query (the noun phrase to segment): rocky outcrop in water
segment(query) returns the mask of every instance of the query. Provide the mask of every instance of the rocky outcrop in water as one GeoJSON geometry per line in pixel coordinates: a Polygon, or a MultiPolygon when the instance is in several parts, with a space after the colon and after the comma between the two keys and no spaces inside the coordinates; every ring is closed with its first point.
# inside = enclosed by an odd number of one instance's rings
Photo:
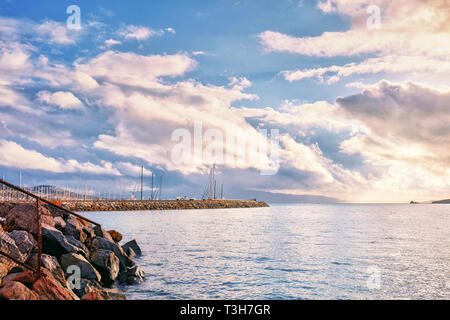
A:
{"type": "MultiPolygon", "coordinates": [[[[133,260],[134,256],[142,254],[135,240],[129,242],[121,246],[122,235],[115,230],[107,231],[99,226],[93,226],[63,211],[44,205],[41,208],[42,220],[42,276],[37,280],[34,273],[21,266],[17,266],[0,254],[0,299],[23,300],[120,300],[126,299],[125,295],[113,286],[118,283],[129,284],[137,284],[143,282],[146,274],[133,260]],[[80,271],[81,279],[72,283],[72,270],[75,266],[80,271]],[[73,284],[80,284],[75,289],[73,284]]],[[[36,207],[35,203],[0,203],[0,250],[8,253],[16,259],[33,267],[37,268],[37,234],[36,207]]]]}

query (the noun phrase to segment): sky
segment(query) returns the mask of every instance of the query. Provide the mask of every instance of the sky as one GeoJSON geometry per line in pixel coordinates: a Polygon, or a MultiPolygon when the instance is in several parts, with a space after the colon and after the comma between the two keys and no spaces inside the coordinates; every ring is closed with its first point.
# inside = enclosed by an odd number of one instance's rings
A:
{"type": "Polygon", "coordinates": [[[162,198],[184,196],[200,198],[208,182],[209,169],[215,164],[217,185],[223,185],[225,198],[256,198],[273,202],[400,202],[437,200],[450,197],[450,13],[450,4],[445,0],[370,0],[190,1],[62,1],[0,0],[0,174],[8,181],[18,184],[21,171],[23,186],[46,184],[105,192],[128,196],[139,188],[141,165],[145,173],[145,196],[149,196],[151,174],[162,178],[162,198]]]}

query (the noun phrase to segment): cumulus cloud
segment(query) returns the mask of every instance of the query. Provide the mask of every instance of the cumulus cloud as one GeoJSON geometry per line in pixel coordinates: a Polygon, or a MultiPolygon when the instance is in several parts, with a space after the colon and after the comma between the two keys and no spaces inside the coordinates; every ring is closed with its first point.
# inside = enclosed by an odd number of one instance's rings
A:
{"type": "MultiPolygon", "coordinates": [[[[235,140],[241,132],[249,132],[264,139],[249,123],[230,107],[233,102],[246,99],[257,99],[256,95],[242,92],[252,84],[246,77],[231,78],[228,86],[205,85],[193,80],[184,80],[168,84],[166,78],[184,75],[198,64],[186,54],[144,56],[136,54],[109,51],[76,66],[77,71],[89,76],[99,84],[98,88],[87,93],[100,105],[112,109],[111,117],[115,124],[115,134],[101,134],[93,146],[107,150],[121,156],[141,158],[150,164],[163,166],[167,169],[181,171],[185,173],[203,170],[211,164],[203,160],[201,155],[194,154],[191,162],[181,165],[174,163],[171,157],[171,151],[176,144],[171,140],[173,131],[183,128],[193,133],[194,122],[201,123],[204,131],[217,130],[225,140],[230,133],[235,140]]],[[[237,151],[230,148],[223,150],[223,159],[216,161],[218,165],[225,164],[227,154],[237,151]]],[[[236,163],[230,166],[248,167],[248,164],[236,163]]],[[[260,167],[269,164],[267,159],[260,167]]],[[[210,140],[207,144],[216,142],[210,140]]],[[[238,152],[249,152],[248,150],[238,152]]]]}
{"type": "Polygon", "coordinates": [[[65,44],[71,44],[75,43],[74,38],[68,35],[68,29],[65,24],[53,21],[46,21],[37,27],[38,34],[46,38],[50,43],[65,44]]]}
{"type": "Polygon", "coordinates": [[[378,161],[382,164],[398,160],[424,167],[434,172],[446,173],[450,164],[450,160],[448,156],[448,150],[450,146],[450,91],[440,91],[413,83],[399,84],[391,84],[385,80],[375,85],[369,87],[360,94],[343,98],[337,100],[338,105],[346,112],[348,116],[361,122],[371,131],[369,136],[356,136],[342,144],[343,150],[353,153],[357,152],[374,161],[378,161]]]}
{"type": "Polygon", "coordinates": [[[335,105],[324,101],[320,101],[312,103],[302,103],[298,101],[294,101],[284,100],[278,110],[269,107],[263,108],[248,108],[242,107],[234,110],[246,119],[256,119],[264,124],[276,127],[289,128],[289,131],[296,135],[305,136],[318,129],[326,130],[334,133],[342,131],[357,132],[361,130],[360,125],[353,120],[345,118],[342,110],[335,105]]]}
{"type": "Polygon", "coordinates": [[[83,103],[76,97],[70,92],[66,92],[60,91],[52,93],[48,91],[41,91],[37,93],[38,101],[48,103],[46,104],[55,105],[63,109],[69,110],[74,109],[83,109],[83,103]]]}

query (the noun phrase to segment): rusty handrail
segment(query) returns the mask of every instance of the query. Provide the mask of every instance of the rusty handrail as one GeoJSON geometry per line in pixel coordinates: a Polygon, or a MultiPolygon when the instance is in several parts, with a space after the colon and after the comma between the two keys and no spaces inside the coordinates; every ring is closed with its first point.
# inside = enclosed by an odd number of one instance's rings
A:
{"type": "Polygon", "coordinates": [[[11,260],[15,263],[24,267],[35,273],[39,272],[34,268],[30,266],[25,263],[18,260],[14,258],[8,254],[4,252],[0,251],[0,255],[2,255],[11,260]]]}
{"type": "Polygon", "coordinates": [[[25,190],[21,188],[7,182],[1,179],[0,180],[0,184],[6,185],[6,186],[16,190],[17,191],[21,192],[37,200],[52,206],[69,214],[79,218],[95,225],[100,226],[102,226],[100,224],[82,216],[76,213],[61,206],[55,204],[32,193],[25,190]]]}

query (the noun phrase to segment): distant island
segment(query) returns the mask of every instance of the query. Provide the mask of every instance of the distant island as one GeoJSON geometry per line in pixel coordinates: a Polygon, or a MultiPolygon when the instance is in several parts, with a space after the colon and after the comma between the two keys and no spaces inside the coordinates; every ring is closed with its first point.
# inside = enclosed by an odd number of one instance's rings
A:
{"type": "Polygon", "coordinates": [[[432,203],[435,204],[450,204],[450,199],[446,199],[446,200],[433,201],[432,203]]]}
{"type": "Polygon", "coordinates": [[[450,204],[450,199],[445,199],[447,200],[430,201],[426,202],[421,202],[411,201],[410,204],[431,204],[429,203],[434,204],[450,204]]]}

